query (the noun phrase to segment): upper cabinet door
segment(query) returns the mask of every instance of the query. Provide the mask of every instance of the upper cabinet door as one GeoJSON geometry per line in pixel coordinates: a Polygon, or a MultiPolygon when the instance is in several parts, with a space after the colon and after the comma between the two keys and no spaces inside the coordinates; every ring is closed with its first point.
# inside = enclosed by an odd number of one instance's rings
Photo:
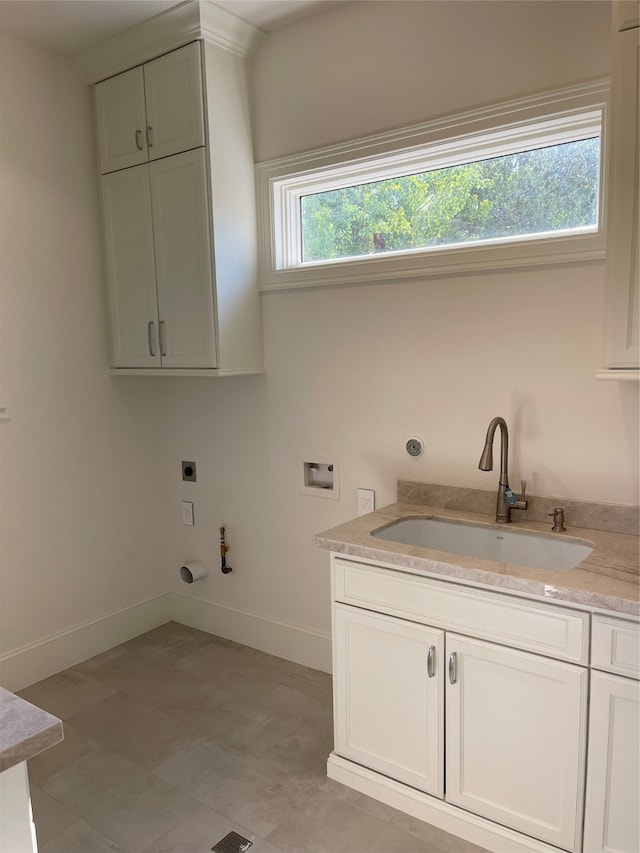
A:
{"type": "Polygon", "coordinates": [[[103,174],[146,162],[148,158],[146,136],[146,128],[144,78],[142,66],[125,72],[96,85],[95,90],[97,127],[100,169],[103,174]]]}
{"type": "Polygon", "coordinates": [[[207,189],[207,177],[204,149],[200,148],[156,161],[149,166],[152,203],[161,351],[163,367],[180,368],[211,368],[217,366],[216,357],[212,255],[207,189]]]}
{"type": "Polygon", "coordinates": [[[199,42],[195,42],[149,62],[144,67],[147,119],[145,133],[149,147],[149,159],[154,160],[205,145],[202,79],[199,42]]]}
{"type": "Polygon", "coordinates": [[[110,311],[112,350],[112,366],[117,367],[160,367],[161,363],[158,335],[158,323],[152,221],[148,169],[147,164],[135,168],[118,171],[102,177],[102,201],[110,311]]]}

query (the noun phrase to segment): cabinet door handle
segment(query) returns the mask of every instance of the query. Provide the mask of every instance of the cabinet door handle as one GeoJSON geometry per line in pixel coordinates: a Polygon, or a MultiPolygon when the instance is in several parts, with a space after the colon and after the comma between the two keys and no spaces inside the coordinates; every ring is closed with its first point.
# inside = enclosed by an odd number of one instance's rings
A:
{"type": "Polygon", "coordinates": [[[149,147],[153,147],[154,142],[153,141],[153,130],[151,126],[147,126],[146,129],[146,135],[147,143],[149,147]]]}
{"type": "Polygon", "coordinates": [[[159,323],[159,335],[161,356],[167,356],[166,347],[166,340],[165,321],[161,320],[159,323]]]}
{"type": "Polygon", "coordinates": [[[155,357],[156,354],[153,347],[153,330],[154,322],[149,320],[148,325],[148,342],[149,352],[150,356],[155,357]]]}
{"type": "Polygon", "coordinates": [[[448,668],[449,674],[449,680],[452,685],[456,683],[457,679],[457,665],[456,667],[457,660],[457,656],[456,652],[451,652],[449,659],[449,664],[448,668]]]}
{"type": "Polygon", "coordinates": [[[142,137],[142,132],[139,128],[135,132],[135,141],[137,149],[141,151],[143,150],[142,137]]]}
{"type": "Polygon", "coordinates": [[[435,677],[435,657],[436,647],[433,645],[431,645],[428,650],[427,663],[427,671],[429,679],[435,677]]]}

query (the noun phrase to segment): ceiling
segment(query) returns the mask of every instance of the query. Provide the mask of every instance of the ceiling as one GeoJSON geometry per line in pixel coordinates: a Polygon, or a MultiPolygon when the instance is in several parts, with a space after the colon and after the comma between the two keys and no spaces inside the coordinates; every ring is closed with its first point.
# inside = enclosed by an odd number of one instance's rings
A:
{"type": "MultiPolygon", "coordinates": [[[[116,34],[176,5],[183,0],[0,0],[0,31],[26,40],[58,53],[73,56],[105,41],[116,34]]],[[[271,30],[334,4],[339,0],[216,0],[216,4],[235,15],[264,30],[271,30]]]]}

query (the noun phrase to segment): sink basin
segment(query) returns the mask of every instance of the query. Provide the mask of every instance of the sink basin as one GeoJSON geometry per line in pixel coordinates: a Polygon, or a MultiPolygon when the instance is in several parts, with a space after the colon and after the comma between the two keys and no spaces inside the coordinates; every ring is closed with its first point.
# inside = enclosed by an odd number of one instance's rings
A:
{"type": "Polygon", "coordinates": [[[428,518],[412,518],[397,521],[372,533],[374,537],[388,541],[442,551],[453,554],[530,567],[563,571],[573,568],[585,559],[594,549],[584,541],[564,538],[555,534],[546,535],[487,525],[474,525],[461,522],[428,518]]]}

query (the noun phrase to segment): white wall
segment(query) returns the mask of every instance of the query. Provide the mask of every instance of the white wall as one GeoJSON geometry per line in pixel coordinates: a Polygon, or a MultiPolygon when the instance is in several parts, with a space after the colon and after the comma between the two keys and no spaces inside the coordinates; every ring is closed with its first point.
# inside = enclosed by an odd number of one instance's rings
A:
{"type": "MultiPolygon", "coordinates": [[[[174,589],[215,605],[198,624],[229,628],[232,607],[242,634],[246,611],[325,635],[329,632],[328,556],[311,546],[313,534],[355,516],[355,489],[360,486],[375,489],[379,507],[394,500],[397,477],[493,489],[498,477],[476,469],[487,426],[493,415],[503,414],[510,424],[512,483],[528,478],[530,493],[625,503],[638,503],[638,389],[630,384],[594,382],[593,375],[601,365],[604,267],[596,264],[355,287],[265,294],[263,298],[267,376],[217,382],[171,380],[163,397],[166,432],[165,460],[172,490],[170,570],[174,589]],[[341,497],[339,502],[300,494],[302,457],[322,453],[341,460],[341,497]],[[207,580],[188,588],[176,578],[181,559],[196,556],[215,569],[207,580]],[[225,577],[218,572],[217,536],[220,523],[228,524],[234,573],[225,577]],[[198,461],[199,483],[181,485],[176,474],[181,457],[198,461]],[[178,499],[195,500],[196,526],[190,530],[178,524],[178,499]],[[426,439],[426,454],[417,461],[406,456],[403,443],[414,432],[426,439]]],[[[266,36],[255,57],[253,72],[256,149],[260,158],[274,157],[480,104],[609,74],[609,9],[607,3],[355,2],[295,23],[266,36]]]]}
{"type": "Polygon", "coordinates": [[[265,160],[517,96],[609,74],[609,3],[572,0],[392,0],[357,0],[270,33],[261,43],[254,62],[256,159],[265,160]]]}
{"type": "MultiPolygon", "coordinates": [[[[107,339],[96,177],[89,94],[72,62],[13,39],[3,38],[1,56],[0,184],[2,317],[0,405],[6,406],[12,421],[0,424],[1,458],[1,498],[0,653],[5,655],[161,591],[165,586],[162,576],[162,480],[158,469],[160,437],[153,406],[153,383],[114,381],[107,373],[107,339]]],[[[87,655],[79,647],[77,660],[87,655]]]]}

